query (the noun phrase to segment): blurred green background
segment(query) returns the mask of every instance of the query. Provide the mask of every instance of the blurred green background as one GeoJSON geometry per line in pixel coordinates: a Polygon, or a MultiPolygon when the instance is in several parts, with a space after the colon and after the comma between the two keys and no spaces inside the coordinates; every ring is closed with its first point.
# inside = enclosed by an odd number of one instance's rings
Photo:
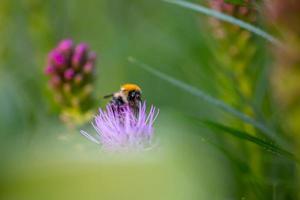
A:
{"type": "MultiPolygon", "coordinates": [[[[161,1],[137,0],[124,1],[102,0],[1,0],[0,7],[0,161],[0,199],[173,199],[268,199],[281,192],[293,187],[293,183],[289,181],[289,168],[285,171],[285,166],[281,167],[281,163],[290,163],[290,160],[265,152],[261,157],[267,164],[261,169],[262,173],[256,176],[248,169],[252,164],[247,163],[247,155],[238,151],[230,151],[226,147],[250,145],[254,153],[260,153],[261,149],[255,146],[231,136],[217,134],[198,123],[198,119],[213,119],[239,126],[231,117],[206,102],[202,101],[187,93],[144,71],[127,60],[131,56],[161,71],[217,97],[222,90],[225,94],[228,90],[217,77],[221,74],[216,61],[215,43],[208,25],[208,17],[190,11],[161,1]],[[159,143],[158,148],[149,153],[133,155],[107,155],[100,151],[100,147],[88,141],[78,133],[81,128],[87,129],[93,132],[89,123],[76,129],[70,129],[59,120],[47,83],[47,77],[43,74],[47,53],[63,38],[73,38],[76,43],[84,41],[98,54],[97,73],[94,94],[98,98],[97,107],[103,107],[107,103],[102,96],[118,90],[120,85],[127,82],[134,82],[143,88],[143,98],[160,109],[160,115],[155,124],[155,135],[159,143]],[[282,174],[278,176],[277,169],[282,169],[282,174]],[[279,179],[281,175],[288,179],[279,179]],[[227,138],[224,143],[223,137],[227,138]]],[[[263,40],[256,38],[255,45],[259,53],[253,60],[253,85],[264,84],[263,96],[255,96],[252,103],[259,109],[263,108],[268,118],[271,108],[270,103],[265,103],[269,87],[263,70],[269,66],[270,60],[263,40]]],[[[208,3],[200,0],[194,2],[202,4],[208,3]]],[[[272,118],[269,123],[275,123],[272,118]]]]}

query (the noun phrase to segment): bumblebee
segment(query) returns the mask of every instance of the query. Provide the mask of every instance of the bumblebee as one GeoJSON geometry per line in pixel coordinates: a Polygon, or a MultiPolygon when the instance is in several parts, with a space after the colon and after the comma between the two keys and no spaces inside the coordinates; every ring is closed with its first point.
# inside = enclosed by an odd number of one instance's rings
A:
{"type": "Polygon", "coordinates": [[[121,106],[127,104],[131,107],[133,108],[137,108],[138,107],[140,102],[141,102],[141,96],[142,92],[140,87],[137,85],[128,83],[121,86],[120,91],[104,96],[104,98],[112,98],[110,102],[112,105],[121,106]]]}

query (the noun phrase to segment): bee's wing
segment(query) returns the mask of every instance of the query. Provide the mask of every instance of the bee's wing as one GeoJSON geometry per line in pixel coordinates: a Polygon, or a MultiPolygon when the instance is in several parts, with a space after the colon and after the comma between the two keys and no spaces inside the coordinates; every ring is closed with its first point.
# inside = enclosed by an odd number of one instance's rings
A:
{"type": "Polygon", "coordinates": [[[106,98],[104,99],[108,98],[113,97],[114,93],[108,95],[106,95],[102,98],[106,98]]]}

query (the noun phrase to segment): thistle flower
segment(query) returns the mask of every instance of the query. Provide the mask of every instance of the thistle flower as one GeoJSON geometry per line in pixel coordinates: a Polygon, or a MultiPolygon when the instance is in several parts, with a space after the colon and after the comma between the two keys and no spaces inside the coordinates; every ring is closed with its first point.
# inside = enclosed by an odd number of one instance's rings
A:
{"type": "Polygon", "coordinates": [[[55,99],[61,108],[61,116],[64,121],[77,124],[84,122],[86,117],[85,115],[93,104],[93,99],[91,95],[95,69],[96,53],[90,51],[88,45],[84,43],[80,43],[76,47],[71,39],[63,40],[49,53],[45,70],[45,74],[50,77],[49,84],[54,94],[55,99]]]}
{"type": "Polygon", "coordinates": [[[148,114],[146,112],[146,102],[140,104],[137,112],[134,111],[129,105],[117,106],[110,104],[106,106],[106,110],[99,109],[99,114],[95,116],[94,121],[92,124],[97,133],[95,137],[91,135],[84,131],[81,131],[82,136],[83,135],[93,142],[101,145],[103,149],[114,151],[139,150],[146,150],[152,147],[153,137],[153,124],[159,112],[154,106],[151,106],[150,110],[148,114]]]}

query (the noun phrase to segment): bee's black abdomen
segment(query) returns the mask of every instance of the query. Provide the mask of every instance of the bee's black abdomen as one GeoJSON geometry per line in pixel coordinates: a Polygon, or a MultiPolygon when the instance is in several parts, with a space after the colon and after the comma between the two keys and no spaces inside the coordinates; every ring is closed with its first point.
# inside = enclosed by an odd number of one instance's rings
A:
{"type": "Polygon", "coordinates": [[[118,96],[120,97],[113,97],[111,101],[111,105],[112,104],[116,106],[120,106],[125,104],[124,99],[123,101],[122,97],[118,96]]]}
{"type": "Polygon", "coordinates": [[[126,104],[125,103],[121,96],[117,97],[113,97],[110,102],[111,107],[113,111],[116,115],[120,115],[119,114],[124,112],[124,107],[122,106],[126,104]]]}

